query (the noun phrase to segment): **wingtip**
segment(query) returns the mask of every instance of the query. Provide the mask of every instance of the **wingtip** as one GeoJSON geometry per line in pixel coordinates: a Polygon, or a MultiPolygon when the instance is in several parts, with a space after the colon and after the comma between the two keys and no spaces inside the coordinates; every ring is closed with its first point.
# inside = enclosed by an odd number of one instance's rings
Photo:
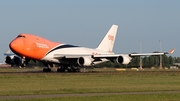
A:
{"type": "Polygon", "coordinates": [[[175,48],[174,48],[170,50],[169,53],[170,54],[172,54],[175,50],[175,48]]]}

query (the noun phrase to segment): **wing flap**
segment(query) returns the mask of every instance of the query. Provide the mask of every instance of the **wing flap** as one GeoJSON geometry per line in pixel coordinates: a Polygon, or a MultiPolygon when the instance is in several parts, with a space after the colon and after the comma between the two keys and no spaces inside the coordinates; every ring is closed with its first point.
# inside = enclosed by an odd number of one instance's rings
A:
{"type": "Polygon", "coordinates": [[[101,55],[92,55],[92,58],[113,58],[117,57],[121,55],[124,55],[122,54],[105,54],[101,55]]]}
{"type": "Polygon", "coordinates": [[[79,54],[54,54],[54,58],[56,59],[69,58],[78,58],[87,56],[91,56],[92,55],[79,54]]]}

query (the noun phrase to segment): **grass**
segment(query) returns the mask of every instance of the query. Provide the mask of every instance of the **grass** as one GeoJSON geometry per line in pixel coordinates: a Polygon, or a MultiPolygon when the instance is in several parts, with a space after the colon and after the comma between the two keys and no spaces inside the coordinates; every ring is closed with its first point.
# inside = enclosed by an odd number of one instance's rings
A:
{"type": "MultiPolygon", "coordinates": [[[[174,71],[128,71],[118,72],[112,71],[110,72],[101,72],[95,73],[97,72],[83,73],[12,73],[8,74],[4,73],[0,73],[0,96],[25,95],[49,94],[64,94],[85,93],[102,93],[107,92],[105,93],[114,92],[149,92],[154,91],[152,92],[163,91],[180,91],[180,72],[174,71]]],[[[44,100],[51,101],[51,99],[55,100],[72,101],[74,98],[80,101],[84,99],[91,100],[102,100],[107,101],[107,99],[111,100],[128,101],[136,101],[133,99],[143,99],[147,101],[154,99],[157,101],[169,101],[165,99],[174,99],[173,101],[179,98],[178,93],[173,94],[154,94],[122,95],[112,95],[88,97],[64,97],[47,99],[32,99],[35,100],[44,100]]],[[[31,100],[30,98],[26,100],[31,100]]],[[[140,101],[142,100],[137,100],[140,101]]]]}

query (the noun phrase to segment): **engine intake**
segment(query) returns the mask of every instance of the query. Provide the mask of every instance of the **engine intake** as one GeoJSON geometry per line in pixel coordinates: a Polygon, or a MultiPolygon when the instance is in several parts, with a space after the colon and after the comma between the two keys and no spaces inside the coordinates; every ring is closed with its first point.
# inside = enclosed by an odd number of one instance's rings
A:
{"type": "Polygon", "coordinates": [[[92,65],[92,61],[87,57],[80,57],[77,61],[78,65],[83,66],[91,66],[92,65]]]}
{"type": "Polygon", "coordinates": [[[130,60],[131,62],[131,57],[127,56],[120,56],[116,58],[117,63],[122,64],[129,64],[130,60]]]}
{"type": "Polygon", "coordinates": [[[15,65],[20,66],[24,63],[23,62],[21,58],[16,56],[14,56],[13,60],[15,65]]]}

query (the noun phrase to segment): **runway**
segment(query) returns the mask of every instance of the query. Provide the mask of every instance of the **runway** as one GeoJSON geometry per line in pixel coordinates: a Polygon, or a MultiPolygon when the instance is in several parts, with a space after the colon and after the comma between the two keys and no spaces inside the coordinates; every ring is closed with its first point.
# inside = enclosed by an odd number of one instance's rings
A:
{"type": "Polygon", "coordinates": [[[92,96],[97,96],[112,95],[129,95],[144,94],[171,94],[180,93],[180,90],[176,91],[164,91],[148,92],[126,92],[110,93],[92,93],[76,94],[57,94],[41,95],[32,95],[16,96],[0,96],[0,100],[12,100],[23,99],[27,99],[42,98],[51,98],[66,97],[77,97],[92,96]]]}

